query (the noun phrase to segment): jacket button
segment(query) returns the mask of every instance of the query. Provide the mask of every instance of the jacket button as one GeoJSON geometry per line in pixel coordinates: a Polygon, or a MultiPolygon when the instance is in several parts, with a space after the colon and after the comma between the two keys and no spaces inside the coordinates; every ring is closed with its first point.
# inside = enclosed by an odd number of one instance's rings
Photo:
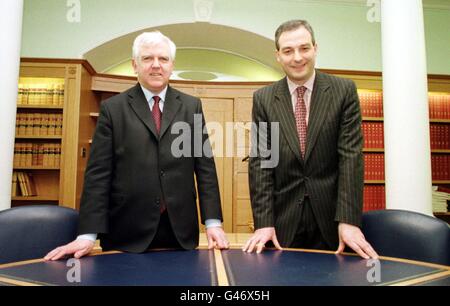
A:
{"type": "Polygon", "coordinates": [[[160,172],[160,176],[163,177],[165,173],[164,172],[162,169],[160,172]]]}

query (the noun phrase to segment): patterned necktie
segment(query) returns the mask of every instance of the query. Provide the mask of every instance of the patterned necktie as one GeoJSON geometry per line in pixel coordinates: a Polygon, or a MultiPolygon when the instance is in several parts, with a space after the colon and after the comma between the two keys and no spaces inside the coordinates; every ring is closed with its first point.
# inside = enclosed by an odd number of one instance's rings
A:
{"type": "Polygon", "coordinates": [[[304,99],[304,95],[307,88],[303,86],[297,88],[297,102],[295,108],[295,116],[297,132],[299,140],[301,155],[304,160],[306,148],[307,129],[306,118],[307,111],[306,110],[306,105],[304,99]]]}
{"type": "MultiPolygon", "coordinates": [[[[160,98],[159,96],[154,96],[153,99],[154,100],[154,104],[152,110],[152,114],[155,124],[158,135],[159,134],[161,126],[161,115],[162,117],[161,111],[159,106],[160,98]]],[[[159,203],[160,205],[160,211],[161,215],[166,209],[166,206],[164,200],[165,199],[161,199],[159,203]]]]}
{"type": "Polygon", "coordinates": [[[161,124],[161,113],[159,105],[160,98],[159,96],[155,96],[153,97],[154,103],[152,110],[152,113],[154,121],[156,126],[157,132],[159,135],[161,124]]]}

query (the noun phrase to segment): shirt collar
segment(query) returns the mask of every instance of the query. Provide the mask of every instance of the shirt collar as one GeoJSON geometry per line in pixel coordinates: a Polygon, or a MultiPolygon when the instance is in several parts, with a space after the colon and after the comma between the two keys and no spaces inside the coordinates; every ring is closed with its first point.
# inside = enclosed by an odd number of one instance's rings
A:
{"type": "MultiPolygon", "coordinates": [[[[313,74],[302,86],[306,87],[308,91],[310,91],[312,92],[314,84],[316,74],[315,69],[313,73],[313,74]]],[[[299,85],[298,85],[289,79],[289,77],[287,77],[287,81],[290,94],[292,95],[296,90],[299,85]]]]}
{"type": "MultiPolygon", "coordinates": [[[[147,101],[150,102],[151,102],[153,97],[157,95],[153,93],[149,90],[140,84],[142,90],[145,96],[147,101]]],[[[168,87],[167,85],[157,96],[159,96],[161,100],[160,102],[164,102],[165,100],[166,95],[168,87]]]]}

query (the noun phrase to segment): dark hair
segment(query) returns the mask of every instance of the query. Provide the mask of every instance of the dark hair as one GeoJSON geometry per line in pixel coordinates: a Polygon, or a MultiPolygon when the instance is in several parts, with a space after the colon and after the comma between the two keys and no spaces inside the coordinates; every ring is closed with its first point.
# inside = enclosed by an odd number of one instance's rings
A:
{"type": "Polygon", "coordinates": [[[313,30],[310,24],[305,20],[292,20],[285,22],[278,27],[275,33],[275,41],[276,49],[279,50],[279,39],[282,33],[295,30],[301,27],[304,27],[311,35],[312,40],[312,44],[315,45],[315,39],[313,30]]]}

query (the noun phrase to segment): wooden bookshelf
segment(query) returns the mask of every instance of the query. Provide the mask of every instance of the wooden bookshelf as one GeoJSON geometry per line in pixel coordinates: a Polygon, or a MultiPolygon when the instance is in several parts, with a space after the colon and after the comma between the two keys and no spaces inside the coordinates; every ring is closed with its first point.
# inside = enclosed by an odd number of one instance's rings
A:
{"type": "Polygon", "coordinates": [[[430,119],[430,123],[445,123],[450,124],[450,119],[430,119]]]}
{"type": "Polygon", "coordinates": [[[61,135],[54,135],[38,136],[34,136],[32,135],[28,136],[16,135],[15,139],[34,139],[38,140],[40,139],[44,140],[49,139],[55,139],[59,140],[63,138],[62,137],[61,135]]]}
{"type": "Polygon", "coordinates": [[[450,185],[450,180],[433,180],[432,183],[436,185],[450,185]]]}
{"type": "MultiPolygon", "coordinates": [[[[450,128],[450,76],[428,76],[429,102],[430,142],[431,148],[433,185],[441,185],[446,187],[450,187],[450,175],[444,170],[450,168],[450,136],[448,136],[450,128]]],[[[364,135],[365,145],[363,152],[365,156],[372,154],[380,154],[384,155],[384,148],[380,147],[379,143],[384,141],[384,131],[379,129],[380,124],[384,126],[382,94],[382,83],[381,76],[373,76],[373,78],[364,77],[356,75],[352,76],[347,76],[343,73],[341,76],[352,78],[355,82],[357,86],[361,104],[364,135]]],[[[383,162],[375,160],[369,165],[366,164],[366,171],[369,170],[369,175],[379,175],[379,171],[384,171],[384,167],[383,162]]],[[[367,179],[367,172],[366,173],[365,186],[370,186],[385,185],[385,180],[379,180],[367,179]]],[[[379,199],[380,202],[385,202],[385,197],[379,199]]]]}
{"type": "Polygon", "coordinates": [[[380,122],[383,122],[384,120],[384,118],[380,117],[367,117],[363,116],[362,119],[364,121],[380,122]]]}
{"type": "Polygon", "coordinates": [[[14,166],[14,169],[17,170],[60,170],[60,167],[53,167],[47,166],[49,167],[43,166],[14,166]]]}
{"type": "MultiPolygon", "coordinates": [[[[79,141],[80,125],[80,115],[92,101],[90,90],[92,71],[84,61],[67,60],[22,59],[20,68],[19,91],[17,104],[16,145],[36,144],[43,146],[43,153],[47,160],[41,161],[41,151],[33,151],[32,163],[28,159],[25,165],[23,160],[15,160],[14,172],[22,172],[32,177],[37,192],[37,196],[20,196],[20,187],[12,198],[12,206],[32,205],[42,203],[50,203],[73,208],[77,208],[77,196],[80,192],[82,182],[79,182],[80,173],[83,169],[83,158],[78,154],[80,147],[79,141]]],[[[22,158],[20,154],[27,154],[23,152],[18,152],[15,158],[22,158]]]]}
{"type": "Polygon", "coordinates": [[[64,106],[54,105],[34,105],[18,104],[17,107],[17,109],[41,109],[46,110],[50,109],[55,110],[63,110],[64,108],[64,106]]]}
{"type": "Polygon", "coordinates": [[[368,153],[384,153],[384,148],[365,148],[364,147],[363,152],[368,153]]]}
{"type": "Polygon", "coordinates": [[[383,180],[364,180],[364,184],[385,184],[385,181],[383,180]]]}
{"type": "Polygon", "coordinates": [[[12,197],[12,200],[15,201],[58,201],[58,197],[44,196],[27,196],[29,197],[23,196],[15,196],[17,197],[12,197]]]}
{"type": "Polygon", "coordinates": [[[431,153],[442,154],[450,154],[450,150],[431,150],[431,153]]]}

